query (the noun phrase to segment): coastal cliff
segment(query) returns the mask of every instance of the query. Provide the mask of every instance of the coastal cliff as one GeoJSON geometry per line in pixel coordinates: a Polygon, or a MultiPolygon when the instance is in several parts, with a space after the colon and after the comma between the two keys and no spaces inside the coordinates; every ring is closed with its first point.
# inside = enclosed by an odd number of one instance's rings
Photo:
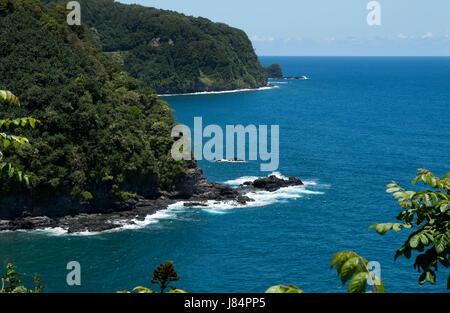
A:
{"type": "MultiPolygon", "coordinates": [[[[160,94],[189,93],[207,91],[220,91],[262,87],[267,85],[267,73],[258,60],[251,42],[245,32],[221,23],[215,23],[205,18],[188,16],[176,12],[135,5],[127,5],[108,0],[78,0],[81,5],[82,23],[88,26],[90,40],[123,70],[136,79],[144,86],[148,86],[160,94]]],[[[50,7],[65,1],[59,0],[42,0],[50,7]]]]}

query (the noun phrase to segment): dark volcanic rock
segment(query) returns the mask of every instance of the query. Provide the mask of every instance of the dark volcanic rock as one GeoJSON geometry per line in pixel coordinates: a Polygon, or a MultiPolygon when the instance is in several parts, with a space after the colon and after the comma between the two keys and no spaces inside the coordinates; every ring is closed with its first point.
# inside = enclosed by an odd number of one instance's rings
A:
{"type": "Polygon", "coordinates": [[[258,190],[275,191],[283,187],[298,185],[303,185],[300,179],[293,177],[286,180],[273,176],[258,179],[253,182],[247,182],[235,189],[221,184],[208,182],[202,171],[194,161],[188,164],[186,172],[178,181],[175,192],[158,191],[158,197],[149,199],[141,195],[133,195],[120,206],[103,207],[101,210],[88,212],[74,208],[69,205],[62,210],[66,215],[62,216],[60,211],[56,215],[54,209],[34,208],[31,210],[25,209],[15,218],[10,219],[6,218],[0,219],[0,231],[13,230],[28,230],[61,227],[70,233],[89,232],[99,232],[117,229],[125,224],[132,224],[136,221],[142,221],[147,216],[167,208],[171,204],[185,200],[184,206],[189,207],[207,206],[207,201],[233,201],[238,204],[244,205],[255,200],[245,195],[248,190],[258,190]]]}
{"type": "Polygon", "coordinates": [[[205,207],[209,205],[205,202],[185,202],[184,205],[186,207],[205,207]]]}
{"type": "Polygon", "coordinates": [[[267,178],[261,178],[257,179],[253,182],[246,182],[239,186],[239,188],[244,188],[264,190],[272,192],[284,187],[303,185],[303,182],[299,179],[294,177],[290,177],[290,178],[286,180],[281,178],[276,177],[275,175],[272,175],[267,178]]]}

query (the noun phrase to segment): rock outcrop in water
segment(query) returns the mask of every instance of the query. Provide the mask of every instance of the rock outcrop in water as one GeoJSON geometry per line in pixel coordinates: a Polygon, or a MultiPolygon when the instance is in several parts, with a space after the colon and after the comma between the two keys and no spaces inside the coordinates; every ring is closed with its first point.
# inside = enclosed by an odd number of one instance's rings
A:
{"type": "Polygon", "coordinates": [[[281,66],[278,64],[273,64],[265,68],[267,72],[269,78],[282,78],[283,76],[283,74],[281,66]]]}
{"type": "Polygon", "coordinates": [[[241,189],[263,190],[267,191],[272,192],[276,191],[284,187],[304,185],[300,179],[294,177],[290,177],[286,180],[287,179],[280,178],[274,175],[272,175],[267,178],[259,178],[252,182],[251,181],[245,182],[238,187],[241,189]]]}
{"type": "Polygon", "coordinates": [[[144,220],[147,216],[168,208],[169,205],[182,201],[185,207],[196,207],[207,206],[209,201],[214,201],[218,203],[226,201],[233,202],[240,205],[244,205],[254,200],[244,194],[250,191],[258,191],[263,190],[272,192],[284,187],[303,185],[300,179],[291,176],[288,180],[272,176],[265,178],[261,178],[234,188],[216,183],[208,182],[202,170],[197,166],[196,162],[191,162],[184,176],[178,181],[177,190],[173,192],[161,192],[159,197],[155,199],[149,199],[136,195],[130,197],[126,202],[127,211],[122,208],[118,211],[110,210],[109,214],[97,213],[89,214],[85,213],[63,216],[54,216],[50,214],[37,216],[30,211],[23,211],[20,216],[9,220],[0,220],[0,231],[13,230],[27,230],[53,228],[60,227],[71,233],[90,232],[101,232],[119,228],[126,224],[133,224],[144,220]]]}

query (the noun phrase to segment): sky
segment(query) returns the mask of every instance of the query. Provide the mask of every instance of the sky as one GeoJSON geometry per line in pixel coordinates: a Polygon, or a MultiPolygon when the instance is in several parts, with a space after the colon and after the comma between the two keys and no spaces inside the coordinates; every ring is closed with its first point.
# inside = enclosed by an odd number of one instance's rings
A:
{"type": "Polygon", "coordinates": [[[123,3],[134,3],[157,8],[176,11],[188,15],[205,17],[215,22],[221,22],[244,30],[251,40],[258,55],[263,56],[450,56],[450,0],[381,0],[375,1],[363,0],[164,0],[119,0],[123,3]],[[375,8],[367,9],[368,2],[378,2],[379,11],[375,8]],[[371,21],[381,25],[369,25],[367,20],[370,13],[371,21]]]}

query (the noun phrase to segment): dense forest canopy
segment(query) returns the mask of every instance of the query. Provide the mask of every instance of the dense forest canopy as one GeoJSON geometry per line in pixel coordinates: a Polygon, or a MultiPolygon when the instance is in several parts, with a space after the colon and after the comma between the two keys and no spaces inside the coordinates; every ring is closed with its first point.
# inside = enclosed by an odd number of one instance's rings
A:
{"type": "Polygon", "coordinates": [[[68,26],[66,22],[66,12],[63,8],[47,9],[37,0],[0,0],[0,89],[9,90],[21,99],[21,107],[0,105],[0,120],[16,116],[32,116],[43,122],[36,129],[20,128],[12,129],[16,133],[27,137],[31,143],[20,148],[17,153],[3,153],[7,161],[24,170],[30,177],[30,188],[0,181],[0,200],[5,200],[4,195],[19,192],[28,195],[32,192],[33,202],[53,200],[59,195],[70,195],[72,199],[82,198],[95,204],[99,190],[120,201],[130,192],[136,192],[149,197],[159,190],[169,190],[174,187],[174,182],[184,170],[184,162],[175,162],[169,155],[173,140],[169,134],[174,122],[174,115],[166,102],[158,100],[154,90],[141,88],[137,81],[123,72],[91,45],[84,26],[68,26]]]}
{"type": "MultiPolygon", "coordinates": [[[[214,23],[204,18],[196,18],[169,11],[135,5],[127,5],[108,0],[80,0],[82,20],[90,29],[90,35],[93,42],[128,73],[146,86],[150,87],[160,93],[177,93],[210,90],[223,90],[260,87],[267,85],[267,74],[258,60],[248,36],[241,30],[219,23],[214,23]]],[[[49,6],[64,2],[60,0],[42,0],[49,6]]]]}

